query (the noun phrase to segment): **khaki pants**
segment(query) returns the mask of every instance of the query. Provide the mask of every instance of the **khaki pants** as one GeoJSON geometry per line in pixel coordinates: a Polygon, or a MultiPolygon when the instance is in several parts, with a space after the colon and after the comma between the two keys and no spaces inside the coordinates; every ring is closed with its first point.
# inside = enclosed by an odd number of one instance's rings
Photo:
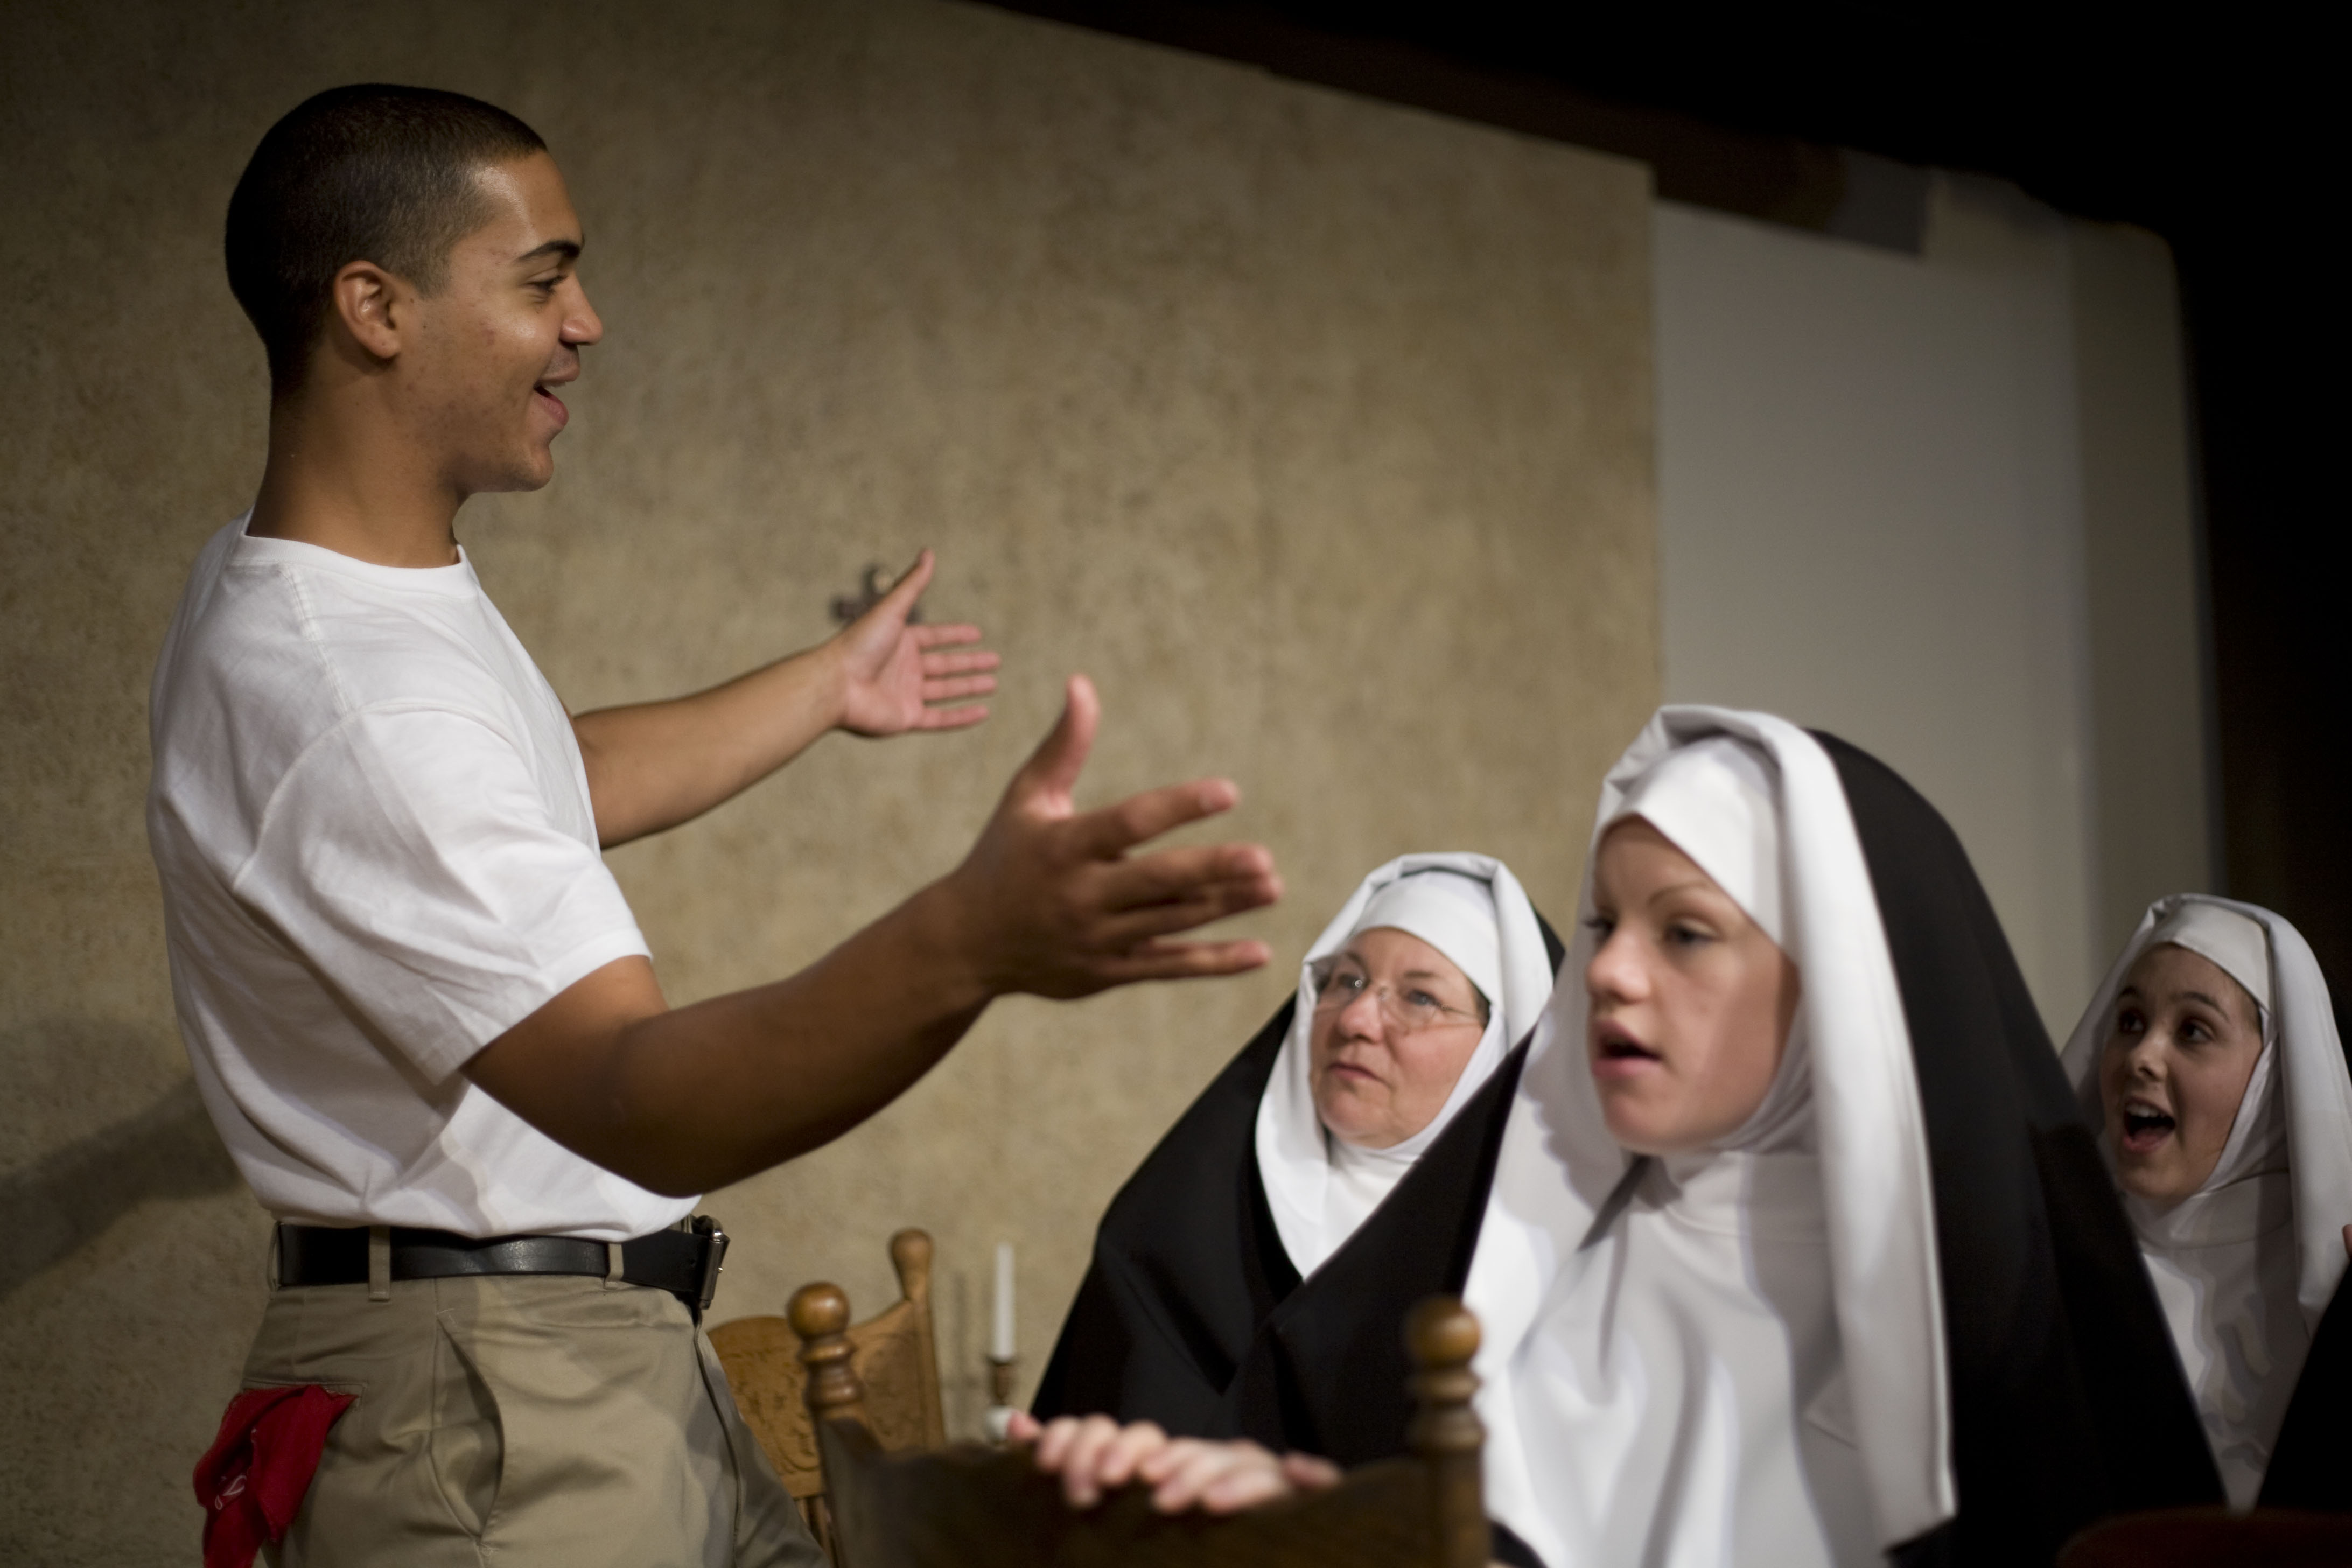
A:
{"type": "Polygon", "coordinates": [[[285,1568],[477,1568],[488,1563],[545,1568],[814,1568],[825,1562],[735,1406],[716,1356],[684,1304],[669,1293],[575,1276],[495,1276],[394,1282],[389,1301],[372,1301],[364,1283],[275,1290],[246,1366],[245,1387],[314,1384],[358,1395],[334,1426],[304,1505],[273,1558],[285,1568]]]}

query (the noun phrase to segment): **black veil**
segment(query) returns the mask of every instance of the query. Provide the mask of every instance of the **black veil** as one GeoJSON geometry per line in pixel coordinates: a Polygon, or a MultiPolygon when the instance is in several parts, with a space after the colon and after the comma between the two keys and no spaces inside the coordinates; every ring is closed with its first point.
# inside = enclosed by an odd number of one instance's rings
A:
{"type": "Polygon", "coordinates": [[[1847,742],[1815,733],[1837,768],[1864,853],[1901,993],[1926,1119],[1945,1312],[1959,1514],[1897,1555],[1905,1564],[2048,1563],[2072,1534],[2107,1513],[2221,1502],[2221,1488],[2127,1221],[1993,910],[1957,837],[1935,808],[1885,765],[1847,742]]]}

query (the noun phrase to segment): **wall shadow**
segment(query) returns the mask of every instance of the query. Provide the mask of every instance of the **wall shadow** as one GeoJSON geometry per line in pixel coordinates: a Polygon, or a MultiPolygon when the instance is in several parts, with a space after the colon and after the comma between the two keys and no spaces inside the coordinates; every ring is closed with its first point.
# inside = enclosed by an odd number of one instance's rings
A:
{"type": "Polygon", "coordinates": [[[0,1300],[95,1238],[135,1205],[152,1197],[184,1198],[215,1194],[236,1186],[240,1178],[190,1079],[184,1079],[142,1111],[0,1178],[0,1233],[10,1244],[0,1251],[0,1300]]]}

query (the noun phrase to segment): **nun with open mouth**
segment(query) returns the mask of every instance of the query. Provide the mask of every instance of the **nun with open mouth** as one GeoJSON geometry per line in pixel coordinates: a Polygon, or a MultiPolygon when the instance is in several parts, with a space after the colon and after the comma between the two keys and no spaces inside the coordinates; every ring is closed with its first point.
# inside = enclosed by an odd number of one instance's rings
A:
{"type": "Polygon", "coordinates": [[[2221,1493],[2155,1300],[2093,1142],[1967,857],[1937,813],[1889,770],[1853,747],[1765,714],[1668,707],[1641,734],[1603,785],[1578,932],[1514,1094],[1465,1297],[1482,1322],[1487,1500],[1504,1556],[1560,1567],[1593,1563],[2046,1563],[2082,1526],[2116,1511],[2220,1501],[2221,1493]]]}
{"type": "Polygon", "coordinates": [[[1177,1122],[1114,1200],[1099,1226],[1093,1261],[1032,1405],[1037,1416],[1100,1415],[1196,1437],[1240,1437],[1358,1462],[1402,1451],[1408,1410],[1400,1322],[1422,1297],[1461,1289],[1522,1046],[1551,991],[1560,946],[1506,865],[1481,854],[1412,854],[1376,868],[1334,917],[1300,964],[1298,990],[1177,1122]]]}
{"type": "Polygon", "coordinates": [[[2291,924],[2268,910],[2214,897],[2183,893],[2158,900],[2146,913],[2070,1040],[2063,1058],[2119,1187],[2232,1505],[2352,1510],[2352,1451],[2343,1415],[2352,1394],[2352,1308],[2334,1311],[2352,1234],[2352,1089],[2325,980],[2308,946],[2291,924]]]}

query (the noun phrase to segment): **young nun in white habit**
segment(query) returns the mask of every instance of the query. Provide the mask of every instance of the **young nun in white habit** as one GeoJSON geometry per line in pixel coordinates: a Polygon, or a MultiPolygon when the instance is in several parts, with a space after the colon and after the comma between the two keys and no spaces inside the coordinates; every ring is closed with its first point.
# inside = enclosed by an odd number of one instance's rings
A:
{"type": "Polygon", "coordinates": [[[1559,951],[1516,878],[1501,861],[1476,854],[1413,854],[1380,866],[1355,889],[1301,961],[1297,994],[1175,1125],[1115,1200],[1098,1231],[1095,1258],[1034,1402],[1039,1416],[1100,1415],[1196,1436],[1244,1436],[1358,1461],[1401,1451],[1408,1408],[1397,1322],[1418,1299],[1461,1289],[1517,1057],[1552,988],[1559,951]]]}
{"type": "MultiPolygon", "coordinates": [[[[1605,781],[1576,935],[1513,1092],[1464,1297],[1481,1321],[1486,1499],[1500,1559],[1556,1568],[1626,1564],[2043,1563],[2081,1527],[2111,1511],[2218,1501],[2221,1495],[2156,1304],[2092,1140],[1965,854],[1932,806],[1866,753],[1764,714],[1669,707],[1655,717],[1605,781]]],[[[1094,1450],[1041,1440],[1039,1463],[1098,1485],[1139,1478],[1163,1506],[1242,1507],[1333,1472],[1237,1444],[1174,1444],[1135,1431],[1094,1450]]]]}
{"type": "Polygon", "coordinates": [[[1815,761],[1816,788],[1791,790],[1786,830],[1779,763],[1748,735],[1715,731],[1677,745],[1646,735],[1607,783],[1573,963],[1524,1078],[1466,1298],[1487,1331],[1488,1506],[1548,1563],[1724,1562],[1742,1552],[1778,1564],[1874,1562],[1884,1510],[1902,1541],[1931,1529],[1953,1512],[1939,1292],[1924,1121],[1892,963],[1875,921],[1867,868],[1826,758],[1802,736],[1778,736],[1815,761]],[[1837,1258],[1863,1264],[1836,1278],[1832,1226],[1844,1231],[1837,1258]]]}
{"type": "MultiPolygon", "coordinates": [[[[2352,1507],[2352,1473],[2332,1465],[2332,1495],[2278,1496],[2263,1484],[2314,1341],[2346,1272],[2352,1215],[2352,1090],[2326,982],[2307,944],[2289,922],[2257,906],[2184,893],[2151,905],[2072,1037],[2063,1059],[2114,1171],[2232,1506],[2352,1507]]],[[[2342,1387],[2323,1400],[2327,1428],[2343,1426],[2342,1387]]]]}
{"type": "Polygon", "coordinates": [[[2151,1300],[2006,943],[1960,847],[1933,807],[1865,753],[1768,715],[1684,707],[1661,711],[1604,783],[1580,931],[1522,1077],[1465,1299],[1485,1323],[1489,1510],[1547,1563],[2046,1563],[2071,1532],[2105,1511],[2213,1497],[2151,1300]]]}

